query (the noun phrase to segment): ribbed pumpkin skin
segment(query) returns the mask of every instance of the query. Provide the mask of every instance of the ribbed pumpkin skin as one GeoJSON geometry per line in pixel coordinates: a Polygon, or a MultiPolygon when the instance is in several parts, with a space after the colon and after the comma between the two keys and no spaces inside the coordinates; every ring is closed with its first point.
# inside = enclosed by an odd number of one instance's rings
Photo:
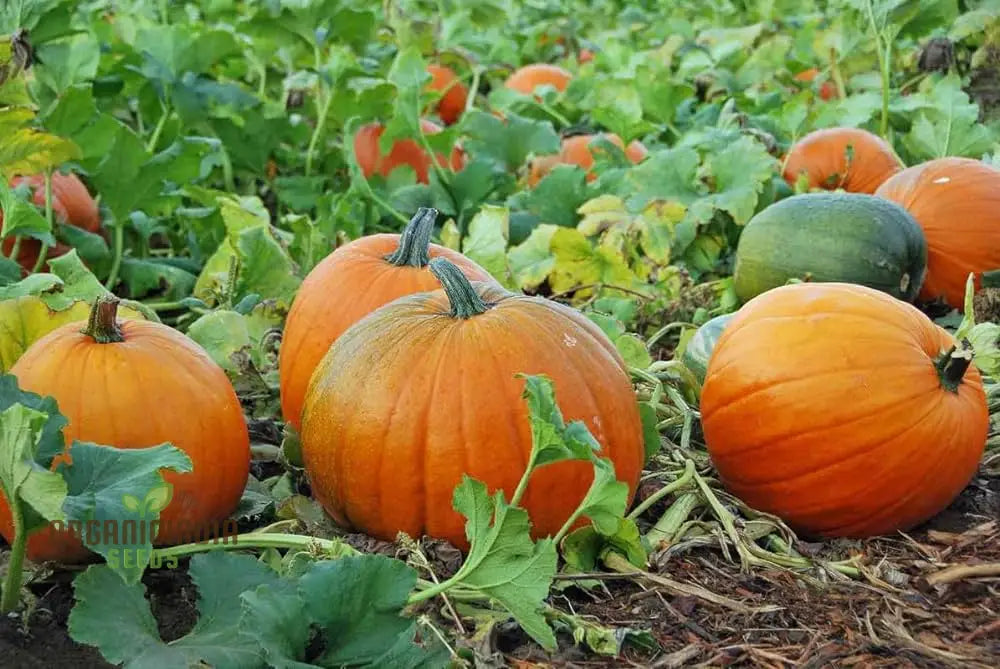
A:
{"type": "MultiPolygon", "coordinates": [[[[56,220],[96,233],[100,227],[100,219],[98,206],[81,180],[74,174],[63,174],[55,171],[51,176],[52,192],[52,207],[56,220]]],[[[42,244],[36,239],[24,238],[20,246],[17,261],[23,268],[30,271],[35,266],[42,244]]],[[[45,200],[44,175],[38,174],[28,177],[13,177],[9,185],[12,189],[23,182],[29,183],[33,189],[32,203],[44,209],[45,200]]],[[[47,257],[54,258],[68,252],[71,247],[58,243],[47,251],[47,257]]],[[[2,253],[9,256],[14,244],[13,237],[2,240],[2,253]]],[[[0,226],[4,216],[0,211],[0,226]]]]}
{"type": "Polygon", "coordinates": [[[877,196],[893,201],[907,209],[923,229],[928,244],[928,272],[918,297],[926,302],[943,296],[950,306],[962,310],[968,273],[979,273],[1000,268],[1000,170],[980,161],[966,158],[948,157],[929,161],[903,170],[885,182],[876,192],[877,196]]]}
{"type": "MultiPolygon", "coordinates": [[[[400,234],[376,234],[357,239],[337,249],[317,265],[305,279],[294,300],[287,318],[279,354],[280,395],[283,417],[296,429],[300,429],[302,407],[310,377],[333,342],[350,326],[374,310],[402,296],[439,289],[440,284],[427,267],[396,266],[384,259],[399,247],[400,234]]],[[[494,282],[488,271],[458,252],[436,244],[430,244],[429,257],[445,257],[456,265],[472,280],[494,282]]]]}
{"type": "Polygon", "coordinates": [[[793,188],[801,172],[807,173],[809,187],[830,190],[841,188],[849,192],[873,194],[884,181],[904,167],[888,143],[880,137],[863,129],[839,127],[819,130],[806,135],[790,149],[782,176],[793,188]],[[854,156],[848,161],[849,146],[854,156]]]}
{"type": "Polygon", "coordinates": [[[507,79],[504,85],[508,88],[526,95],[531,95],[536,87],[544,85],[550,85],[560,92],[566,89],[572,77],[571,73],[561,67],[549,64],[539,63],[526,65],[514,71],[507,79]]]}
{"type": "MultiPolygon", "coordinates": [[[[614,463],[617,476],[635,492],[644,457],[641,424],[631,383],[615,347],[594,324],[576,311],[547,299],[517,296],[482,283],[474,284],[485,302],[495,304],[489,311],[465,320],[453,318],[443,290],[406,297],[375,312],[344,333],[331,348],[313,377],[303,415],[302,450],[314,495],[337,521],[390,541],[402,530],[417,538],[425,533],[467,549],[463,517],[452,509],[452,495],[464,472],[486,483],[491,492],[501,487],[509,499],[520,480],[531,449],[531,434],[523,392],[525,381],[514,374],[545,374],[553,381],[556,398],[566,420],[582,419],[614,463]]],[[[588,462],[559,462],[536,469],[521,504],[529,511],[535,537],[555,534],[582,499],[592,480],[593,468],[588,462]]]]}
{"type": "Polygon", "coordinates": [[[701,399],[702,422],[708,450],[726,488],[753,507],[780,516],[797,531],[827,537],[867,537],[911,528],[944,509],[960,492],[977,470],[990,423],[980,374],[973,365],[966,370],[956,394],[943,388],[934,362],[939,354],[953,345],[953,337],[912,306],[873,289],[855,284],[793,284],[766,292],[743,306],[726,327],[711,357],[701,399]]]}
{"type": "MultiPolygon", "coordinates": [[[[68,446],[75,439],[126,448],[143,448],[169,442],[189,455],[194,470],[184,473],[163,470],[163,478],[174,486],[172,499],[160,515],[162,526],[156,545],[165,545],[192,540],[177,523],[210,525],[223,521],[236,509],[247,481],[250,459],[249,437],[239,400],[224,371],[194,342],[176,330],[155,322],[136,320],[120,320],[125,342],[99,344],[80,332],[86,322],[66,324],[34,343],[11,369],[22,389],[55,398],[69,425],[63,431],[68,446]]],[[[30,559],[72,562],[86,559],[90,554],[73,536],[42,532],[29,537],[27,554],[30,559]]],[[[13,538],[12,520],[7,502],[0,493],[0,532],[10,542],[13,538]]]]}
{"type": "Polygon", "coordinates": [[[634,164],[641,162],[649,153],[643,144],[637,140],[631,141],[626,148],[621,137],[613,133],[605,133],[601,135],[577,135],[565,138],[562,142],[560,153],[553,156],[540,156],[532,161],[529,174],[528,182],[530,186],[534,186],[550,171],[559,164],[566,164],[577,165],[587,171],[586,180],[593,181],[597,175],[590,169],[595,161],[594,156],[589,146],[592,141],[602,136],[624,151],[627,158],[634,164]]]}

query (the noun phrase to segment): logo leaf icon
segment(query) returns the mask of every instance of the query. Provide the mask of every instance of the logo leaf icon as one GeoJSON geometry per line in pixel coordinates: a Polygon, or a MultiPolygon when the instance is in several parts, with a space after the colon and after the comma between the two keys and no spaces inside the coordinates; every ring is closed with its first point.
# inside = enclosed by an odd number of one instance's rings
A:
{"type": "Polygon", "coordinates": [[[140,502],[138,498],[130,494],[124,494],[122,497],[122,502],[126,509],[132,512],[139,512],[140,508],[140,502]]]}
{"type": "Polygon", "coordinates": [[[143,506],[146,511],[155,512],[161,511],[171,502],[173,488],[171,484],[164,482],[164,484],[150,490],[145,497],[143,506]]]}

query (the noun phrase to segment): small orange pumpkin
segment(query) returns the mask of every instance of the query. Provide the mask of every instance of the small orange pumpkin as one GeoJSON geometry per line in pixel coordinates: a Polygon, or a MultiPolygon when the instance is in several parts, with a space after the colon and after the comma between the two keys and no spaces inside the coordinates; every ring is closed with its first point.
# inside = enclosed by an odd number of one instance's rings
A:
{"type": "Polygon", "coordinates": [[[439,116],[446,125],[450,125],[456,122],[464,112],[468,96],[468,89],[461,81],[453,70],[449,67],[435,64],[429,64],[426,69],[433,79],[427,84],[427,89],[442,92],[436,108],[439,116]]]}
{"type": "Polygon", "coordinates": [[[842,189],[849,192],[872,194],[887,179],[904,167],[891,147],[884,139],[863,129],[842,127],[813,131],[795,143],[787,155],[783,172],[784,179],[793,187],[801,174],[806,174],[809,188],[831,190],[842,189]]]}
{"type": "MultiPolygon", "coordinates": [[[[247,481],[250,461],[249,435],[239,400],[226,374],[196,343],[178,331],[155,321],[116,319],[118,299],[108,295],[95,301],[88,323],[67,323],[35,342],[10,369],[22,389],[55,398],[68,423],[63,432],[68,447],[75,439],[122,448],[141,448],[169,442],[188,455],[194,468],[189,472],[162,471],[165,481],[173,486],[172,499],[160,515],[160,530],[155,544],[162,545],[198,540],[197,532],[213,529],[236,509],[247,481]]],[[[43,530],[28,537],[27,556],[34,561],[53,560],[69,563],[86,560],[90,553],[70,531],[43,530]]],[[[9,504],[0,492],[0,532],[8,542],[13,539],[13,527],[9,504]]],[[[67,455],[60,455],[52,466],[66,460],[67,455]]]]}
{"type": "Polygon", "coordinates": [[[978,160],[956,157],[947,157],[928,161],[901,171],[882,184],[875,194],[897,203],[909,211],[924,231],[928,248],[928,271],[919,296],[919,300],[932,301],[942,296],[951,307],[962,310],[967,279],[970,273],[975,273],[978,289],[981,272],[1000,269],[1000,170],[978,160]]]}
{"type": "Polygon", "coordinates": [[[507,79],[504,85],[508,88],[526,95],[532,94],[537,86],[550,85],[560,92],[565,91],[572,77],[571,73],[559,66],[542,63],[537,63],[524,66],[514,71],[507,79]]]}
{"type": "MultiPolygon", "coordinates": [[[[582,419],[614,464],[617,477],[628,484],[632,500],[645,455],[636,398],[624,363],[611,341],[581,312],[546,298],[512,294],[495,285],[471,282],[444,257],[429,263],[445,289],[403,297],[353,325],[334,343],[311,379],[303,413],[302,454],[314,496],[338,522],[390,541],[402,530],[415,537],[426,534],[468,549],[463,518],[452,506],[453,491],[465,473],[485,483],[491,492],[502,488],[509,499],[520,479],[532,446],[531,428],[519,373],[548,375],[566,421],[582,419]]],[[[534,472],[520,504],[529,512],[534,537],[554,536],[583,499],[593,479],[592,464],[580,460],[549,464],[534,472]]]]}
{"type": "MultiPolygon", "coordinates": [[[[99,232],[100,220],[98,206],[79,177],[73,173],[53,172],[51,177],[52,197],[52,209],[57,220],[93,233],[99,232]]],[[[32,201],[37,207],[45,208],[45,181],[43,173],[27,177],[17,176],[10,180],[9,187],[13,188],[26,181],[32,188],[32,201]]],[[[17,261],[25,270],[30,271],[36,264],[42,243],[35,239],[23,238],[19,247],[17,261]]],[[[58,243],[47,251],[47,258],[55,258],[69,251],[71,247],[58,243]]],[[[1,249],[5,256],[11,253],[15,241],[12,236],[3,240],[1,249]]],[[[3,214],[0,210],[0,227],[3,221],[3,214]]]]}
{"type": "Polygon", "coordinates": [[[825,537],[865,537],[909,529],[944,509],[961,491],[977,470],[989,428],[989,415],[980,374],[965,356],[948,354],[956,344],[952,336],[916,308],[875,289],[845,283],[799,283],[772,289],[747,302],[726,326],[710,358],[701,399],[702,420],[707,448],[726,488],[756,509],[778,515],[797,531],[825,537]]]}
{"type": "MultiPolygon", "coordinates": [[[[380,123],[372,122],[361,127],[354,138],[354,148],[358,163],[365,177],[369,178],[376,172],[387,178],[394,169],[402,165],[407,165],[414,169],[418,183],[427,183],[432,163],[426,151],[415,139],[409,138],[395,140],[388,155],[383,155],[379,147],[379,139],[386,128],[380,123]]],[[[457,172],[464,167],[464,151],[456,144],[447,160],[442,154],[437,154],[436,158],[439,165],[457,172]]],[[[440,126],[426,119],[421,119],[421,129],[426,134],[436,134],[442,130],[440,126]]]]}
{"type": "MultiPolygon", "coordinates": [[[[818,92],[820,98],[825,101],[833,99],[837,94],[836,87],[832,81],[826,80],[821,85],[818,92]]],[[[810,68],[800,72],[794,76],[794,81],[805,83],[812,83],[820,72],[817,68],[810,68]]]]}
{"type": "Polygon", "coordinates": [[[280,397],[284,419],[296,429],[300,427],[303,402],[310,377],[332,343],[350,326],[372,311],[402,296],[436,289],[440,285],[427,267],[431,258],[445,257],[455,263],[471,280],[495,282],[488,271],[458,252],[429,242],[438,211],[421,207],[401,234],[376,234],[363,237],[338,248],[314,267],[302,284],[294,300],[287,318],[279,354],[280,397]]]}
{"type": "Polygon", "coordinates": [[[562,142],[560,153],[554,156],[540,156],[532,160],[528,178],[528,186],[534,186],[550,171],[559,164],[577,165],[587,171],[586,180],[593,181],[597,175],[590,169],[595,162],[593,154],[589,146],[591,142],[599,137],[605,138],[624,151],[627,158],[634,164],[641,162],[649,154],[644,145],[635,139],[625,148],[623,141],[616,133],[603,133],[599,135],[590,134],[578,135],[565,138],[562,142]]]}

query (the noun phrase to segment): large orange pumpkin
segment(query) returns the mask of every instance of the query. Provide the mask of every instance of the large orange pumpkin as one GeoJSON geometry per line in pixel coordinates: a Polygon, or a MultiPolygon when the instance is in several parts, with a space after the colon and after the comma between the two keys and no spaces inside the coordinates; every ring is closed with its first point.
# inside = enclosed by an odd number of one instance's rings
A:
{"type": "Polygon", "coordinates": [[[909,529],[944,509],[958,495],[977,470],[989,428],[989,416],[980,374],[967,357],[949,355],[955,339],[916,308],[875,289],[844,283],[799,283],[775,288],[747,302],[726,326],[711,356],[701,398],[702,421],[708,450],[726,488],[753,507],[779,516],[800,532],[827,537],[865,537],[909,529]]]}
{"type": "Polygon", "coordinates": [[[519,92],[526,95],[532,94],[537,86],[550,85],[560,92],[566,89],[572,77],[571,73],[559,66],[541,63],[537,63],[524,66],[514,71],[505,82],[505,87],[519,92]]]}
{"type": "MultiPolygon", "coordinates": [[[[247,481],[250,459],[249,437],[240,403],[226,374],[196,343],[175,329],[149,320],[116,320],[117,297],[101,297],[94,303],[89,322],[68,323],[35,342],[10,369],[22,389],[55,399],[68,424],[63,431],[67,446],[75,439],[123,448],[143,448],[169,441],[188,455],[194,468],[189,472],[162,471],[165,481],[173,485],[172,499],[161,513],[157,545],[199,540],[198,530],[211,531],[236,509],[247,481]]],[[[49,529],[29,535],[27,555],[32,560],[82,561],[91,554],[72,533],[49,529]]],[[[10,542],[13,538],[12,518],[7,501],[0,493],[0,532],[10,542]]],[[[54,465],[66,459],[60,455],[54,465]]]]}
{"type": "MultiPolygon", "coordinates": [[[[468,549],[463,517],[451,507],[453,491],[465,473],[485,483],[491,492],[501,488],[509,499],[522,476],[532,444],[528,412],[521,395],[525,384],[516,374],[546,374],[553,382],[557,401],[566,420],[582,419],[614,464],[617,477],[627,483],[632,499],[643,463],[643,440],[638,408],[626,368],[614,345],[587,317],[572,308],[544,298],[512,294],[493,284],[470,283],[459,269],[441,257],[429,265],[445,289],[404,297],[357,322],[334,343],[312,377],[303,413],[302,453],[314,496],[338,522],[390,541],[402,530],[415,537],[426,534],[468,549]]],[[[550,464],[535,470],[520,504],[529,512],[535,537],[555,535],[577,507],[593,480],[591,463],[574,461],[550,464]]]]}
{"type": "MultiPolygon", "coordinates": [[[[56,219],[64,223],[78,227],[93,233],[100,229],[100,218],[97,204],[77,175],[54,172],[51,177],[52,195],[52,207],[56,219]]],[[[26,270],[30,271],[36,263],[42,244],[36,239],[23,238],[19,247],[17,262],[26,270]]],[[[44,175],[37,174],[29,177],[18,176],[11,179],[9,185],[11,189],[24,182],[28,183],[33,190],[32,201],[36,206],[44,208],[45,198],[44,175]]],[[[69,251],[69,246],[58,243],[47,251],[47,258],[57,257],[69,251]]],[[[14,243],[14,237],[3,239],[1,248],[5,256],[11,253],[14,243]]],[[[4,216],[0,210],[0,226],[4,216]]]]}
{"type": "Polygon", "coordinates": [[[427,86],[428,89],[442,92],[436,108],[441,119],[447,126],[455,123],[461,116],[465,109],[468,95],[468,89],[461,81],[453,70],[449,67],[435,64],[429,64],[426,68],[432,79],[427,86]]]}
{"type": "Polygon", "coordinates": [[[384,233],[366,236],[342,246],[322,260],[307,276],[296,295],[287,318],[279,354],[280,396],[284,419],[298,430],[301,424],[302,407],[308,383],[316,367],[333,342],[350,326],[372,311],[402,296],[436,289],[440,285],[427,267],[430,258],[445,257],[455,263],[472,280],[494,282],[489,272],[456,251],[429,242],[438,211],[422,207],[411,220],[401,235],[384,233]]]}
{"type": "Polygon", "coordinates": [[[863,129],[838,127],[814,131],[806,135],[792,146],[786,158],[783,177],[793,188],[801,174],[805,174],[810,188],[830,190],[842,189],[849,192],[872,194],[887,179],[904,167],[890,145],[880,137],[863,129]]]}
{"type": "Polygon", "coordinates": [[[618,147],[624,150],[626,157],[634,164],[640,162],[649,154],[644,145],[636,139],[625,148],[623,141],[616,133],[603,133],[599,135],[587,134],[571,136],[563,139],[559,154],[552,156],[540,156],[531,161],[528,179],[528,184],[533,187],[550,171],[559,164],[577,165],[587,171],[586,177],[587,181],[593,181],[597,175],[590,169],[595,161],[589,144],[599,136],[607,139],[618,147]]]}
{"type": "Polygon", "coordinates": [[[977,288],[981,272],[1000,269],[1000,170],[980,161],[966,158],[949,157],[931,160],[903,170],[886,181],[876,192],[877,196],[893,201],[907,209],[923,229],[928,244],[928,268],[919,299],[929,301],[942,297],[954,308],[963,309],[965,286],[969,273],[976,273],[977,288]]]}
{"type": "MultiPolygon", "coordinates": [[[[407,165],[414,169],[418,183],[427,183],[431,164],[430,158],[422,146],[414,139],[408,138],[395,141],[388,154],[383,155],[379,147],[379,139],[384,131],[384,126],[376,121],[361,127],[354,138],[354,148],[359,166],[367,179],[376,172],[387,178],[393,170],[402,165],[407,165]]],[[[436,159],[439,165],[459,172],[464,166],[464,151],[456,144],[447,160],[442,154],[437,154],[436,159]]],[[[441,131],[441,127],[427,119],[421,119],[421,129],[426,134],[435,134],[441,131]]]]}

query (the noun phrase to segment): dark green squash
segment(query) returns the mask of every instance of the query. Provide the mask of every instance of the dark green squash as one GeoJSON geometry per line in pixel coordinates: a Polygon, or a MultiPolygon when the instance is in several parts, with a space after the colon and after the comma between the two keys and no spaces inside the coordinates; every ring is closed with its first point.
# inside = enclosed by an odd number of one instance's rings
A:
{"type": "Polygon", "coordinates": [[[790,279],[818,282],[843,282],[869,286],[909,302],[917,296],[926,273],[927,244],[922,230],[914,218],[899,205],[868,194],[831,192],[795,195],[775,203],[754,216],[743,230],[737,246],[734,271],[734,288],[741,301],[745,302],[757,295],[784,284],[790,279]]]}

